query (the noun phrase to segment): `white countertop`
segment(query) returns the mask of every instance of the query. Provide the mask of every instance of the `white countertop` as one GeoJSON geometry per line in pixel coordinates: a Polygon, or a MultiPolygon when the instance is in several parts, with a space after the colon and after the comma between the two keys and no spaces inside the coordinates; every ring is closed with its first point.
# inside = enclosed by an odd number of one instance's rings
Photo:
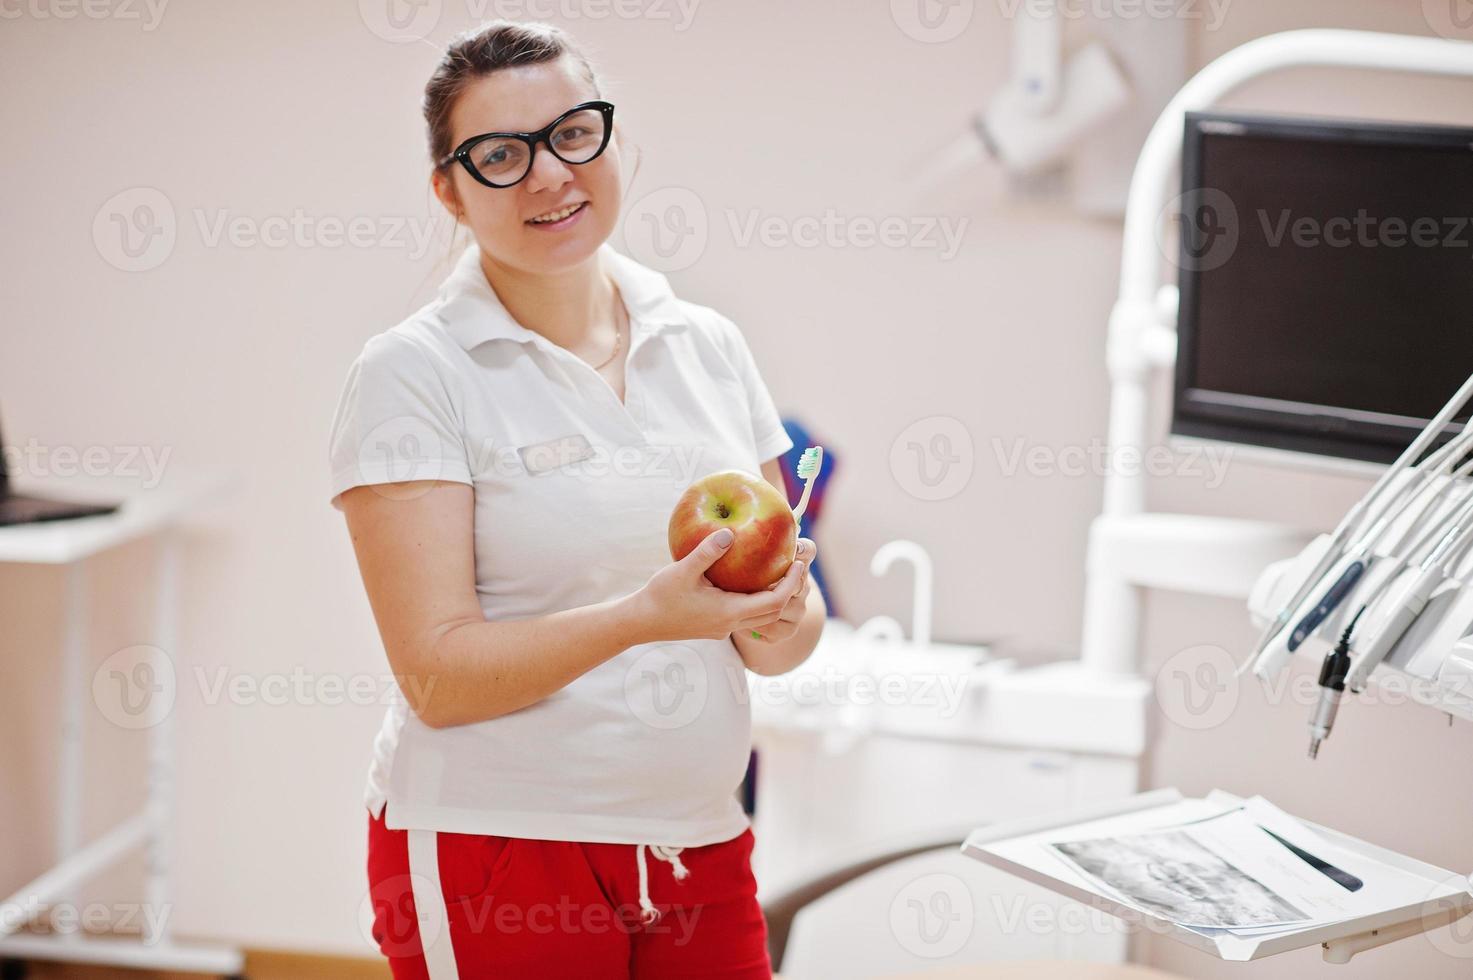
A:
{"type": "Polygon", "coordinates": [[[234,489],[242,482],[240,473],[229,470],[172,466],[155,486],[141,479],[80,477],[33,480],[17,477],[11,481],[13,493],[87,502],[120,502],[119,510],[111,514],[0,527],[0,562],[66,564],[147,535],[177,520],[182,514],[234,489]]]}

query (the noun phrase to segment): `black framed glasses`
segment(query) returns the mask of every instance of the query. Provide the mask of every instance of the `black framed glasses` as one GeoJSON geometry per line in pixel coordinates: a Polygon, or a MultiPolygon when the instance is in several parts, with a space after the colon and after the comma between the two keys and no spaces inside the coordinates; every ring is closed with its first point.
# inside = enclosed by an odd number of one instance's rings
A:
{"type": "Polygon", "coordinates": [[[576,165],[585,164],[598,157],[605,149],[611,136],[614,104],[596,99],[572,107],[539,131],[527,133],[515,132],[493,132],[470,137],[464,141],[450,154],[436,162],[440,168],[457,160],[473,178],[484,185],[495,188],[511,187],[524,179],[530,171],[539,143],[545,143],[549,151],[564,163],[576,165]]]}

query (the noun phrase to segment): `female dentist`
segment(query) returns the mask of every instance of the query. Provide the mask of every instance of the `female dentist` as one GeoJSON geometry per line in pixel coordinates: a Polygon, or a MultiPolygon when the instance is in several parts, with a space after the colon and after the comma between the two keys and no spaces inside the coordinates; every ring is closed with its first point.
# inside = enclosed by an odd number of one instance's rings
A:
{"type": "Polygon", "coordinates": [[[806,575],[817,548],[805,537],[787,574],[766,591],[748,595],[717,590],[702,573],[723,554],[729,530],[712,534],[686,559],[670,563],[665,529],[676,500],[694,478],[737,467],[784,487],[777,457],[792,447],[740,330],[713,309],[675,298],[666,279],[606,244],[621,210],[623,167],[620,136],[589,61],[564,32],[548,25],[499,21],[455,37],[427,85],[424,102],[437,198],[474,239],[432,303],[368,342],[350,367],[331,430],[332,503],[344,513],[371,608],[400,692],[376,739],[366,795],[373,935],[397,977],[764,978],[771,974],[751,863],[752,828],[736,797],[751,746],[746,673],[781,674],[805,660],[817,643],[827,609],[806,575]]]}

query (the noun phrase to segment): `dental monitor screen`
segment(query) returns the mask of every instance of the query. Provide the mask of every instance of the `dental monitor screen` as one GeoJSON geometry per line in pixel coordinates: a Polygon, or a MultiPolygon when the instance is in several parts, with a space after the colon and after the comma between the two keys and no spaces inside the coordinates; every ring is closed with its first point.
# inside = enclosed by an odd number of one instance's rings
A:
{"type": "Polygon", "coordinates": [[[1393,460],[1473,371],[1473,129],[1191,113],[1186,121],[1180,230],[1178,348],[1172,430],[1174,434],[1384,463],[1393,460]]]}

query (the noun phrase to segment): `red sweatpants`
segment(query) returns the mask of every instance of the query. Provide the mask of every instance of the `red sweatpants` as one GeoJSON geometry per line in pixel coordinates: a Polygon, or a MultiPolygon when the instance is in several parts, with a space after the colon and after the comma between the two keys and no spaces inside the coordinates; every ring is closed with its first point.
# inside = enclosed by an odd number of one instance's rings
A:
{"type": "Polygon", "coordinates": [[[674,858],[689,874],[677,881],[675,864],[646,850],[646,894],[660,916],[650,924],[641,915],[637,845],[573,842],[387,829],[381,817],[369,817],[367,866],[373,912],[373,936],[397,980],[492,980],[535,977],[544,980],[770,980],[766,930],[750,862],[753,840],[751,829],[726,842],[681,849],[674,858]]]}

